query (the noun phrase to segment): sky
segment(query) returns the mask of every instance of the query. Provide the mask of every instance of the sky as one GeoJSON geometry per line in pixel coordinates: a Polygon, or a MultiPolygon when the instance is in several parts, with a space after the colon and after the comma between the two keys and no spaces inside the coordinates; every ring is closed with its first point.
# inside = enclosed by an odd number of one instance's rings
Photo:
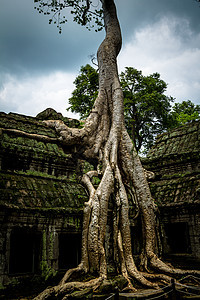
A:
{"type": "MultiPolygon", "coordinates": [[[[0,0],[0,110],[7,113],[12,112],[33,116],[47,108],[51,107],[65,116],[79,118],[77,114],[66,111],[71,94],[75,87],[73,82],[78,74],[81,66],[91,63],[91,55],[96,55],[97,49],[105,35],[104,31],[100,32],[90,31],[69,20],[62,28],[62,34],[58,34],[57,26],[48,22],[49,17],[39,13],[34,8],[34,0],[0,0]]],[[[125,67],[133,67],[142,71],[143,75],[147,75],[158,72],[163,80],[168,84],[166,94],[175,98],[177,103],[188,100],[200,105],[200,4],[193,0],[115,0],[122,32],[123,46],[118,58],[119,72],[124,71],[125,67]]],[[[98,4],[99,0],[94,0],[94,5],[98,4]]]]}

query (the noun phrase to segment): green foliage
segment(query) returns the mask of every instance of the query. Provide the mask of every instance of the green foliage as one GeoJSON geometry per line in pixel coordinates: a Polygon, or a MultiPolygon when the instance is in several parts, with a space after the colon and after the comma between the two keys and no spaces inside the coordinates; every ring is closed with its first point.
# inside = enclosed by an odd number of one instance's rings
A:
{"type": "Polygon", "coordinates": [[[83,161],[82,168],[82,170],[83,174],[84,174],[90,171],[94,170],[94,166],[92,165],[87,161],[83,161]]]}
{"type": "MultiPolygon", "coordinates": [[[[124,103],[125,121],[126,127],[136,147],[137,151],[143,150],[144,154],[150,149],[154,142],[155,136],[169,129],[177,127],[193,120],[199,120],[200,105],[195,105],[190,101],[184,101],[181,103],[175,103],[173,107],[171,104],[174,100],[173,98],[165,95],[167,85],[160,77],[159,73],[154,73],[148,76],[142,75],[142,72],[128,66],[120,75],[120,80],[124,96],[124,103]]],[[[91,110],[98,93],[98,71],[89,65],[81,66],[80,73],[74,81],[76,89],[73,91],[72,96],[69,100],[70,107],[67,109],[80,114],[81,119],[85,119],[91,110]]]]}
{"type": "Polygon", "coordinates": [[[69,181],[71,181],[76,182],[78,178],[78,176],[76,172],[75,172],[69,175],[69,181]]]}
{"type": "MultiPolygon", "coordinates": [[[[160,75],[157,73],[147,76],[143,76],[141,71],[139,71],[133,68],[126,68],[125,72],[121,72],[120,79],[124,95],[125,115],[125,119],[126,127],[131,137],[135,144],[138,151],[139,151],[142,145],[146,150],[150,148],[154,140],[154,136],[166,129],[169,128],[171,120],[169,113],[173,99],[164,95],[167,86],[165,82],[160,79],[160,75]]],[[[87,64],[84,68],[83,65],[80,70],[80,74],[75,81],[75,89],[72,94],[72,96],[69,100],[70,106],[68,110],[79,113],[82,119],[86,118],[91,110],[97,95],[98,87],[98,72],[94,68],[87,64]]]]}
{"type": "MultiPolygon", "coordinates": [[[[120,80],[124,96],[124,102],[125,124],[130,136],[135,144],[137,151],[141,151],[142,148],[144,154],[150,149],[154,142],[155,136],[165,131],[182,125],[188,122],[200,119],[200,105],[195,105],[190,101],[184,101],[181,103],[176,103],[172,106],[174,99],[171,97],[164,95],[168,85],[160,78],[160,76],[157,72],[147,76],[142,75],[142,72],[128,66],[120,75],[120,80]]],[[[78,75],[74,82],[76,88],[73,92],[71,98],[69,99],[70,107],[67,109],[80,114],[81,119],[85,119],[91,110],[98,93],[98,74],[97,70],[87,64],[86,66],[82,66],[80,70],[80,75],[78,75]]]]}
{"type": "Polygon", "coordinates": [[[124,72],[120,73],[120,80],[124,95],[125,121],[127,130],[135,145],[137,151],[141,150],[141,146],[143,148],[143,152],[146,152],[153,144],[154,139],[156,135],[162,132],[170,127],[171,119],[170,111],[171,107],[171,102],[173,102],[173,98],[165,95],[167,85],[164,81],[160,79],[160,75],[157,73],[147,76],[142,75],[142,72],[130,67],[126,67],[124,72]]]}
{"type": "Polygon", "coordinates": [[[101,179],[97,177],[93,177],[92,180],[93,184],[97,186],[100,184],[101,180],[101,179]]]}
{"type": "Polygon", "coordinates": [[[184,101],[181,103],[175,103],[173,107],[172,113],[173,121],[173,127],[177,127],[183,125],[192,121],[200,120],[200,105],[196,105],[189,100],[188,101],[184,101]]]}
{"type": "Polygon", "coordinates": [[[34,0],[35,8],[38,12],[48,16],[49,18],[49,24],[56,24],[60,34],[62,31],[62,25],[67,22],[70,14],[72,15],[72,19],[77,23],[85,27],[89,30],[96,28],[95,31],[99,31],[103,29],[102,16],[102,11],[101,7],[96,6],[92,5],[92,0],[34,0]]]}
{"type": "Polygon", "coordinates": [[[80,75],[77,76],[74,82],[76,89],[72,92],[72,96],[69,100],[70,107],[66,109],[73,111],[71,112],[76,112],[80,114],[81,119],[85,119],[88,115],[91,110],[98,93],[98,74],[97,70],[96,70],[88,64],[86,66],[82,66],[80,70],[80,75]]]}

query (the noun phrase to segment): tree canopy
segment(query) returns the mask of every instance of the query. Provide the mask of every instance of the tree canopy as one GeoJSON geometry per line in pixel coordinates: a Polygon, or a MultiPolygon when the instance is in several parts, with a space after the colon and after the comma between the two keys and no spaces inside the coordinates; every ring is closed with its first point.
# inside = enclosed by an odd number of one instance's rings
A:
{"type": "Polygon", "coordinates": [[[88,64],[86,66],[82,66],[80,69],[80,73],[76,78],[74,82],[75,86],[75,90],[72,93],[72,97],[70,97],[68,101],[69,101],[70,107],[66,109],[71,111],[74,112],[79,113],[81,119],[85,119],[89,114],[91,110],[96,98],[98,94],[99,82],[99,78],[97,70],[88,64]]]}
{"type": "Polygon", "coordinates": [[[131,67],[126,67],[125,72],[120,73],[120,80],[124,95],[124,105],[125,121],[126,127],[131,137],[135,144],[136,150],[139,151],[142,146],[146,150],[152,146],[155,136],[170,127],[171,118],[170,113],[171,103],[174,99],[165,95],[167,85],[160,77],[159,73],[154,73],[148,76],[142,75],[142,71],[139,71],[131,67]]]}
{"type": "Polygon", "coordinates": [[[196,105],[189,100],[188,101],[184,101],[181,103],[175,103],[173,107],[172,113],[173,123],[173,127],[177,127],[185,124],[192,121],[199,120],[200,120],[200,105],[196,105]]]}
{"type": "Polygon", "coordinates": [[[72,16],[72,20],[77,23],[85,27],[89,30],[93,29],[96,31],[102,30],[104,25],[102,20],[103,12],[100,3],[98,5],[94,5],[92,0],[34,0],[35,5],[34,7],[38,12],[43,14],[49,16],[49,24],[56,24],[60,34],[62,31],[62,25],[66,23],[70,17],[70,13],[72,16]],[[66,7],[68,10],[68,16],[66,11],[66,7]]]}
{"type": "MultiPolygon", "coordinates": [[[[146,76],[143,75],[141,71],[131,67],[126,67],[125,71],[120,73],[120,81],[124,96],[124,106],[125,124],[128,132],[135,144],[137,151],[143,150],[143,152],[147,152],[153,144],[155,136],[169,129],[180,126],[187,122],[199,119],[200,107],[199,105],[194,105],[190,100],[172,105],[174,98],[166,95],[165,94],[168,85],[160,78],[160,74],[156,73],[146,76]]],[[[91,110],[98,93],[99,84],[98,81],[98,71],[88,64],[86,66],[82,66],[79,74],[74,81],[75,89],[72,93],[72,97],[69,100],[70,107],[67,109],[80,114],[80,119],[85,119],[91,110]]]]}

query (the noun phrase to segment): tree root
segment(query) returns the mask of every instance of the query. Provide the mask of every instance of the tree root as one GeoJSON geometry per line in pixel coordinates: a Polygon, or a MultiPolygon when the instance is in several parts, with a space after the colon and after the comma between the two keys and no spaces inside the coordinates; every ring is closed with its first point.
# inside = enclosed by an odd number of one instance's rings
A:
{"type": "Polygon", "coordinates": [[[79,274],[81,275],[86,273],[86,271],[83,265],[83,263],[81,263],[75,268],[69,269],[65,274],[59,284],[59,285],[63,285],[68,281],[69,281],[71,277],[75,274],[79,274]]]}
{"type": "Polygon", "coordinates": [[[144,277],[151,280],[156,281],[163,282],[161,283],[167,284],[171,282],[171,277],[164,274],[146,273],[148,272],[140,272],[144,277]]]}
{"type": "Polygon", "coordinates": [[[187,270],[176,268],[171,267],[158,258],[155,254],[153,254],[149,262],[151,267],[162,273],[174,276],[185,275],[195,275],[200,276],[200,270],[187,270]]]}
{"type": "Polygon", "coordinates": [[[84,289],[86,289],[86,293],[88,293],[90,291],[95,291],[102,283],[104,279],[103,277],[98,277],[100,278],[93,279],[87,282],[80,282],[74,281],[76,282],[70,282],[62,284],[52,287],[46,289],[33,299],[36,300],[45,300],[53,298],[53,297],[57,299],[67,299],[72,292],[77,291],[81,291],[84,289]]]}

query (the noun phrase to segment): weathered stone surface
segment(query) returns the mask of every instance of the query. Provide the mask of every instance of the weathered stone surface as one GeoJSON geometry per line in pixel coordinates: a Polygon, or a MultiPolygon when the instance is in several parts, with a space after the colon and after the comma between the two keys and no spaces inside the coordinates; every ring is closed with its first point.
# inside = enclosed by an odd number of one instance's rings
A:
{"type": "Polygon", "coordinates": [[[200,140],[200,122],[196,121],[180,127],[167,133],[164,133],[158,136],[155,144],[149,152],[147,157],[151,160],[157,158],[163,158],[166,156],[167,158],[177,156],[179,157],[183,155],[186,156],[187,154],[195,157],[196,153],[199,158],[200,140]]]}
{"type": "Polygon", "coordinates": [[[35,117],[41,120],[62,120],[67,126],[72,127],[76,127],[80,126],[80,124],[79,120],[74,119],[70,118],[64,117],[63,116],[61,113],[57,113],[54,109],[50,108],[48,108],[43,111],[43,112],[40,113],[35,117]]]}
{"type": "Polygon", "coordinates": [[[150,151],[147,157],[143,162],[144,166],[155,173],[155,179],[151,184],[151,189],[155,199],[159,206],[184,204],[186,205],[190,203],[200,203],[200,195],[199,191],[200,185],[200,148],[199,144],[200,134],[200,122],[194,122],[176,129],[168,133],[163,134],[157,137],[155,144],[150,151]]]}
{"type": "Polygon", "coordinates": [[[78,172],[77,167],[77,158],[70,153],[75,152],[73,148],[63,149],[59,143],[59,141],[55,142],[57,138],[57,135],[55,131],[47,126],[41,121],[34,118],[21,115],[0,113],[0,128],[2,128],[0,135],[0,143],[1,147],[0,156],[0,165],[2,170],[21,171],[37,171],[51,175],[59,176],[61,175],[70,176],[78,172]],[[44,142],[36,140],[34,137],[28,136],[30,137],[19,136],[16,130],[24,131],[31,134],[44,135],[54,139],[52,142],[44,142]]]}
{"type": "Polygon", "coordinates": [[[150,184],[152,194],[159,207],[163,228],[163,244],[164,242],[163,252],[173,255],[183,255],[185,253],[188,258],[196,257],[200,261],[200,243],[199,239],[200,233],[200,149],[200,122],[197,121],[178,128],[168,133],[165,133],[157,137],[156,142],[150,151],[147,158],[143,162],[145,168],[155,173],[155,179],[150,184]],[[179,242],[180,247],[177,246],[179,242]]]}
{"type": "MultiPolygon", "coordinates": [[[[55,131],[44,124],[41,120],[52,119],[61,119],[69,126],[79,126],[78,122],[65,118],[51,109],[47,109],[35,118],[11,113],[11,114],[0,113],[0,248],[0,283],[2,287],[18,282],[25,275],[32,279],[36,274],[45,280],[54,276],[57,272],[77,264],[80,257],[80,247],[82,220],[82,210],[85,202],[88,198],[86,191],[80,183],[81,174],[92,167],[87,163],[83,163],[77,157],[78,148],[70,147],[63,148],[58,139],[55,131]],[[18,135],[17,130],[48,136],[53,140],[49,142],[39,141],[32,136],[27,137],[18,135]],[[15,260],[15,255],[17,260],[25,260],[25,265],[20,269],[15,260]],[[24,248],[29,254],[28,258],[20,255],[24,248]],[[72,261],[68,260],[68,256],[73,257],[72,261]]],[[[156,143],[143,163],[146,169],[155,172],[155,179],[150,183],[152,194],[159,207],[162,226],[163,254],[177,256],[179,249],[174,242],[183,240],[181,257],[192,259],[200,259],[199,237],[200,233],[200,169],[199,158],[200,122],[195,122],[162,135],[158,137],[156,143]]],[[[140,219],[135,217],[138,213],[136,205],[130,202],[130,218],[131,230],[134,237],[133,253],[137,255],[141,250],[141,228],[140,219]]],[[[107,238],[112,241],[112,232],[107,230],[107,238]]],[[[107,252],[111,251],[109,243],[106,247],[107,252]]],[[[112,260],[109,265],[112,272],[112,260]]]]}
{"type": "Polygon", "coordinates": [[[20,283],[22,277],[33,278],[36,274],[45,280],[55,275],[61,269],[77,265],[80,255],[80,245],[82,222],[82,211],[84,203],[88,198],[84,187],[79,183],[82,171],[74,149],[70,148],[63,148],[58,141],[56,132],[44,124],[41,120],[58,116],[69,124],[78,126],[79,122],[65,118],[50,109],[36,118],[10,113],[11,114],[0,113],[0,225],[1,229],[0,240],[0,283],[1,287],[20,283]],[[45,135],[51,138],[50,142],[39,141],[32,136],[25,136],[18,134],[18,130],[33,134],[45,135]],[[66,252],[66,260],[64,255],[66,252]]]}
{"type": "Polygon", "coordinates": [[[21,174],[16,172],[16,174],[12,174],[7,172],[1,172],[0,174],[1,178],[0,183],[0,207],[12,208],[21,209],[19,208],[29,209],[27,208],[36,209],[60,209],[58,208],[67,209],[82,209],[84,203],[87,199],[87,196],[85,190],[81,185],[76,182],[57,178],[52,176],[49,178],[45,176],[39,175],[35,172],[30,172],[30,174],[21,174]]]}

